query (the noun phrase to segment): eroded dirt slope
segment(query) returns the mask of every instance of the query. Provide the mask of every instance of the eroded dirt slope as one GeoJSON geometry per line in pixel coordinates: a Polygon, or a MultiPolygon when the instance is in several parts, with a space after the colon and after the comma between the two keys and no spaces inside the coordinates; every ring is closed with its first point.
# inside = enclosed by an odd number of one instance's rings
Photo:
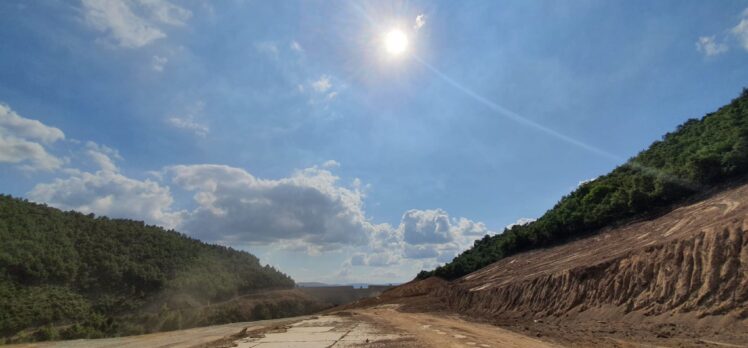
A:
{"type": "Polygon", "coordinates": [[[748,184],[726,190],[700,202],[680,207],[658,218],[608,229],[592,236],[555,247],[523,253],[502,260],[452,282],[429,279],[404,285],[383,294],[375,303],[392,302],[405,304],[405,309],[413,311],[451,311],[564,344],[625,346],[622,342],[646,342],[653,344],[683,346],[702,345],[748,346],[748,219],[748,184]]]}
{"type": "Polygon", "coordinates": [[[748,209],[748,184],[716,195],[699,203],[679,208],[659,218],[609,230],[595,236],[553,248],[525,253],[504,259],[458,280],[448,287],[443,287],[451,308],[494,313],[510,311],[526,312],[538,315],[561,315],[594,307],[612,305],[626,312],[637,311],[647,315],[657,315],[673,312],[684,314],[691,313],[700,318],[712,315],[725,315],[744,320],[748,314],[748,209]]]}

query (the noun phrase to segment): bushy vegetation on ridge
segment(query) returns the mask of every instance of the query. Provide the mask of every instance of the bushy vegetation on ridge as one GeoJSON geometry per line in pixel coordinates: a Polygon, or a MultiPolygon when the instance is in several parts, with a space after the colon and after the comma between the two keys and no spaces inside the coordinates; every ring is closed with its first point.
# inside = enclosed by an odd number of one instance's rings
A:
{"type": "Polygon", "coordinates": [[[717,185],[735,180],[748,174],[748,90],[744,89],[740,96],[727,105],[701,119],[691,119],[656,141],[648,148],[607,174],[579,186],[575,191],[563,197],[555,206],[534,222],[505,229],[503,233],[477,240],[471,248],[456,257],[450,262],[431,271],[423,271],[417,275],[421,279],[434,275],[447,279],[454,279],[475,271],[503,258],[520,252],[551,245],[595,232],[606,226],[622,223],[636,217],[665,209],[708,190],[717,185]]]}
{"type": "Polygon", "coordinates": [[[314,304],[286,299],[286,303],[263,302],[259,304],[255,314],[244,311],[242,316],[214,305],[242,295],[272,289],[294,288],[294,280],[269,266],[262,266],[256,257],[248,253],[221,246],[207,244],[173,231],[131,220],[116,219],[63,211],[0,194],[0,341],[115,336],[227,322],[233,319],[261,319],[309,312],[314,304]]]}

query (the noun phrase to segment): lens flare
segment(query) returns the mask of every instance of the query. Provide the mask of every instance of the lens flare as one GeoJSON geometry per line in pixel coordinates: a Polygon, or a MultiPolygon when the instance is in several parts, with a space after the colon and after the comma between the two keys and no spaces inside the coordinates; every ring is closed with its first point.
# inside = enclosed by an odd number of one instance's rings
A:
{"type": "Polygon", "coordinates": [[[391,55],[396,56],[400,55],[405,52],[408,46],[408,39],[406,34],[402,31],[397,29],[393,29],[386,34],[384,38],[384,45],[387,52],[391,55]]]}

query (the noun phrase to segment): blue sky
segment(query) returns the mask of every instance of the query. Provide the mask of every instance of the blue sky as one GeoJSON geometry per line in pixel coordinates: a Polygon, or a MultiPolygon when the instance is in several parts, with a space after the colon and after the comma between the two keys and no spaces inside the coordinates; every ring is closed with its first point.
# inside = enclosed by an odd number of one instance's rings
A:
{"type": "Polygon", "coordinates": [[[410,279],[419,270],[445,262],[485,234],[500,233],[506,225],[538,217],[580,182],[604,174],[689,118],[700,117],[735,98],[748,80],[748,1],[370,1],[198,1],[136,0],[122,1],[0,1],[0,191],[66,209],[137,219],[179,230],[204,240],[250,251],[301,281],[352,282],[397,282],[410,279]],[[407,50],[398,56],[386,53],[382,37],[395,28],[408,36],[407,50]]]}

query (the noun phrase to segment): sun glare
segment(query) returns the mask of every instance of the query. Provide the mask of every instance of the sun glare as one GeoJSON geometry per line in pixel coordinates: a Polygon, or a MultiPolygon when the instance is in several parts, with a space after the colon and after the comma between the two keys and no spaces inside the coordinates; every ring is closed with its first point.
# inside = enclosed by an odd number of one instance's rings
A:
{"type": "Polygon", "coordinates": [[[396,56],[400,55],[406,51],[408,44],[408,39],[404,32],[398,29],[394,29],[385,34],[384,40],[384,45],[387,52],[391,55],[396,56]]]}

